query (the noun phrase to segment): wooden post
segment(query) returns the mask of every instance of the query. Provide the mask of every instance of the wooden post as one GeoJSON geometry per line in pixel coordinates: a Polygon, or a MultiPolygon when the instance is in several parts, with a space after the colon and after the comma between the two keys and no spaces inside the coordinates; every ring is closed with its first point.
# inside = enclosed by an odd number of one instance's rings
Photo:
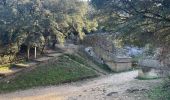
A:
{"type": "Polygon", "coordinates": [[[35,48],[34,51],[35,49],[34,53],[34,57],[36,60],[37,56],[37,47],[33,47],[35,48]]]}
{"type": "Polygon", "coordinates": [[[27,46],[27,58],[29,61],[30,57],[30,46],[27,46]]]}

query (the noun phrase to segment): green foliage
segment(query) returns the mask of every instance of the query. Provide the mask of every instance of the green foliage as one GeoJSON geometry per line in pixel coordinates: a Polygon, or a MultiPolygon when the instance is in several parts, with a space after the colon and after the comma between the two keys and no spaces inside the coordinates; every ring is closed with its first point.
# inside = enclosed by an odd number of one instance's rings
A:
{"type": "MultiPolygon", "coordinates": [[[[83,30],[87,30],[87,32],[91,32],[93,29],[94,31],[96,26],[97,28],[97,22],[91,18],[89,16],[90,9],[90,5],[86,2],[81,1],[77,0],[23,0],[6,0],[0,2],[0,25],[1,23],[0,30],[0,47],[8,46],[8,48],[15,47],[13,46],[17,47],[17,49],[13,49],[16,54],[19,50],[19,47],[23,44],[25,44],[31,47],[32,46],[36,46],[41,48],[43,46],[47,44],[47,40],[51,38],[48,37],[52,37],[50,41],[55,43],[57,42],[63,44],[65,40],[65,38],[69,36],[70,33],[74,33],[76,35],[82,40],[85,35],[85,31],[83,30]]],[[[6,51],[5,49],[4,52],[6,51]]]]}
{"type": "Polygon", "coordinates": [[[14,55],[6,55],[2,57],[0,57],[0,64],[6,64],[10,62],[14,61],[15,57],[14,55]]]}
{"type": "Polygon", "coordinates": [[[10,69],[11,65],[7,64],[9,65],[1,65],[0,67],[0,71],[8,71],[10,69]]]}
{"type": "Polygon", "coordinates": [[[170,26],[169,28],[170,22],[170,17],[169,19],[170,11],[169,13],[170,9],[167,5],[169,5],[167,1],[168,0],[157,0],[159,1],[151,0],[106,0],[108,1],[100,0],[91,0],[92,4],[97,6],[97,9],[99,9],[99,17],[100,25],[102,25],[107,29],[116,32],[120,40],[123,40],[124,44],[134,44],[140,46],[144,46],[144,45],[149,43],[150,44],[157,45],[159,46],[164,45],[168,46],[170,42],[170,33],[169,35],[170,26]],[[99,4],[103,4],[101,6],[101,8],[99,4]]]}
{"type": "Polygon", "coordinates": [[[8,84],[4,82],[0,83],[0,92],[7,92],[14,91],[20,89],[25,89],[34,87],[39,86],[55,85],[61,83],[66,82],[70,82],[86,78],[91,77],[97,76],[97,75],[94,71],[87,68],[87,66],[82,64],[76,63],[76,61],[72,59],[67,56],[62,56],[60,57],[59,58],[57,62],[56,62],[41,66],[39,66],[35,69],[32,71],[25,73],[21,74],[23,75],[18,76],[9,82],[8,84]]]}
{"type": "Polygon", "coordinates": [[[156,88],[151,91],[150,92],[148,95],[151,100],[170,100],[170,94],[169,96],[170,90],[170,83],[169,85],[170,81],[169,79],[169,81],[164,84],[163,84],[156,88]]]}

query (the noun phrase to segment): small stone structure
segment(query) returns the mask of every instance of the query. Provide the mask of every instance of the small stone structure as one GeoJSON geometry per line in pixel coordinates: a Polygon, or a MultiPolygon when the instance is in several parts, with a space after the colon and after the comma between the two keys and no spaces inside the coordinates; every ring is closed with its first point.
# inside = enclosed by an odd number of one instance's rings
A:
{"type": "Polygon", "coordinates": [[[122,57],[116,56],[118,57],[113,58],[115,59],[111,61],[106,61],[106,63],[109,67],[111,69],[116,72],[126,71],[131,69],[132,67],[132,63],[131,59],[133,58],[129,57],[124,57],[126,56],[122,57]]]}
{"type": "Polygon", "coordinates": [[[115,57],[111,59],[111,57],[110,57],[106,59],[107,58],[102,58],[101,56],[97,56],[95,52],[92,47],[89,47],[85,48],[86,55],[87,53],[89,56],[94,58],[95,60],[96,61],[102,64],[104,64],[108,65],[109,68],[115,72],[118,72],[130,70],[132,67],[132,58],[131,57],[121,56],[113,56],[115,57]]]}
{"type": "Polygon", "coordinates": [[[123,56],[124,55],[118,56],[117,57],[117,52],[112,40],[113,39],[108,39],[112,36],[106,34],[102,35],[100,34],[98,35],[90,35],[86,37],[85,38],[83,42],[83,44],[88,48],[85,48],[85,52],[90,56],[94,58],[97,62],[108,65],[108,67],[112,70],[116,72],[126,71],[132,68],[132,64],[131,57],[123,56]]]}
{"type": "Polygon", "coordinates": [[[144,60],[139,61],[138,65],[139,65],[140,68],[138,73],[138,77],[140,78],[149,79],[158,78],[160,76],[158,71],[160,70],[158,69],[162,69],[160,68],[164,66],[157,60],[150,59],[146,59],[144,60]]]}

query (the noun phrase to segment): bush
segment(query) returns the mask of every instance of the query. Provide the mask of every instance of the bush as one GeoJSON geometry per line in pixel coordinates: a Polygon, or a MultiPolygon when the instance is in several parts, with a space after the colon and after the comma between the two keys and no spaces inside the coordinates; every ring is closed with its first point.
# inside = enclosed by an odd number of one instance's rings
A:
{"type": "Polygon", "coordinates": [[[0,65],[9,63],[10,62],[14,60],[15,58],[15,56],[9,55],[5,55],[4,57],[0,57],[0,65]]]}

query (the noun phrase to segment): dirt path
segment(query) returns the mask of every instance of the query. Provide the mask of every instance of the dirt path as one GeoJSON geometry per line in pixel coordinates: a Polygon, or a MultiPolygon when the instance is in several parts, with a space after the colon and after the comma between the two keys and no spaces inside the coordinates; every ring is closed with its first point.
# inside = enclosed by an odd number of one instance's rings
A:
{"type": "Polygon", "coordinates": [[[32,89],[23,91],[19,91],[14,93],[2,94],[0,96],[0,100],[148,100],[148,99],[144,94],[145,92],[146,94],[148,90],[157,84],[160,83],[161,80],[150,80],[144,81],[135,79],[138,73],[137,71],[129,71],[131,72],[126,72],[112,75],[104,76],[98,78],[86,80],[79,82],[71,83],[57,86],[53,86],[49,87],[32,89]]]}

